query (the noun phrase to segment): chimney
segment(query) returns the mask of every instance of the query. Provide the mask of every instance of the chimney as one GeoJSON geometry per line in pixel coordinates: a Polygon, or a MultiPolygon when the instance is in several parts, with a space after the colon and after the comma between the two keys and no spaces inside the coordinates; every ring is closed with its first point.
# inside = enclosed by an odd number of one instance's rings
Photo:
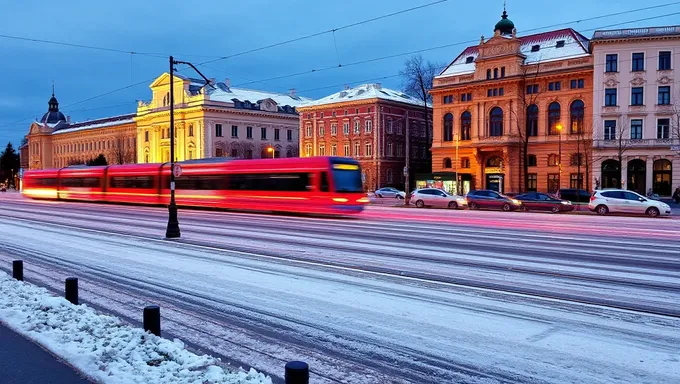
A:
{"type": "Polygon", "coordinates": [[[66,116],[66,121],[69,125],[71,122],[71,116],[66,116]]]}
{"type": "Polygon", "coordinates": [[[381,83],[375,83],[375,88],[379,90],[383,88],[382,87],[381,83]]]}
{"type": "Polygon", "coordinates": [[[224,83],[227,87],[230,87],[231,85],[230,78],[225,78],[224,83]]]}
{"type": "Polygon", "coordinates": [[[294,99],[298,98],[297,97],[296,93],[296,89],[295,88],[291,88],[289,91],[289,96],[294,99]]]}
{"type": "Polygon", "coordinates": [[[349,90],[350,88],[349,84],[347,84],[344,86],[344,90],[349,90]]]}

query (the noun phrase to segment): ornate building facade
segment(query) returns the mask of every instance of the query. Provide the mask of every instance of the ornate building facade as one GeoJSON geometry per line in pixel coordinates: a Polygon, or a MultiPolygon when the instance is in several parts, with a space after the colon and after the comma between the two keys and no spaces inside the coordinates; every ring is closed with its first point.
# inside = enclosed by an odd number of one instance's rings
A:
{"type": "MultiPolygon", "coordinates": [[[[176,155],[178,161],[210,157],[258,158],[271,157],[298,157],[298,115],[295,107],[311,100],[297,96],[293,90],[288,94],[284,94],[231,87],[228,79],[224,82],[212,82],[206,86],[204,81],[176,75],[174,80],[176,155]]],[[[59,104],[54,94],[48,103],[48,110],[41,119],[32,123],[21,149],[23,169],[43,169],[84,163],[102,154],[110,164],[162,162],[169,161],[170,146],[169,103],[170,75],[166,73],[157,78],[151,85],[152,97],[148,103],[139,102],[136,113],[74,123],[59,110],[59,104]]]]}
{"type": "Polygon", "coordinates": [[[592,116],[593,60],[589,52],[588,39],[572,29],[564,29],[521,37],[516,36],[514,25],[504,10],[501,20],[496,24],[493,37],[486,39],[482,36],[479,44],[465,49],[435,78],[432,90],[434,131],[432,153],[433,174],[451,181],[450,188],[463,194],[472,189],[491,189],[503,192],[541,191],[554,192],[561,188],[588,188],[592,148],[590,136],[592,116]]]}
{"type": "Polygon", "coordinates": [[[410,172],[412,176],[417,173],[430,171],[430,164],[428,160],[429,142],[428,126],[431,110],[430,106],[425,107],[422,101],[395,90],[383,88],[381,84],[365,84],[352,88],[346,87],[341,91],[297,108],[300,114],[300,144],[301,156],[342,156],[355,158],[361,163],[365,188],[372,190],[387,186],[403,187],[405,182],[404,169],[406,162],[406,151],[410,149],[410,172]]]}
{"type": "Polygon", "coordinates": [[[675,187],[680,186],[680,91],[678,85],[680,74],[677,63],[680,59],[680,26],[595,31],[591,44],[595,61],[595,86],[594,99],[595,103],[594,158],[594,178],[602,188],[621,187],[644,194],[650,189],[661,196],[671,196],[675,187]]]}

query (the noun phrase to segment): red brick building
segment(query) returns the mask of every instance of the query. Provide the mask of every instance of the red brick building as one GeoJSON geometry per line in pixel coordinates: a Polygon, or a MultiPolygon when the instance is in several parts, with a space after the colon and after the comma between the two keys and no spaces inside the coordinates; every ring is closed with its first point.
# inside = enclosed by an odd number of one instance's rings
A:
{"type": "Polygon", "coordinates": [[[341,91],[296,108],[300,114],[300,152],[302,157],[313,156],[332,156],[351,157],[360,161],[363,170],[364,184],[368,191],[388,186],[403,188],[405,183],[404,170],[406,163],[406,150],[410,149],[410,161],[411,188],[414,188],[414,174],[430,172],[431,166],[429,153],[431,140],[431,106],[427,107],[427,119],[422,101],[395,90],[384,88],[379,84],[366,84],[352,88],[347,87],[341,91]]]}

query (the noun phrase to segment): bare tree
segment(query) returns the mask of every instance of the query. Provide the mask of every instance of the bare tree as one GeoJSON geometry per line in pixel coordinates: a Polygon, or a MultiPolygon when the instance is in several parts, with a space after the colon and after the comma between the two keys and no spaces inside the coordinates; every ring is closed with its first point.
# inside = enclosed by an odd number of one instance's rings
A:
{"type": "Polygon", "coordinates": [[[108,158],[111,164],[124,164],[135,163],[136,151],[134,147],[125,136],[120,132],[114,139],[110,150],[110,154],[108,158]]]}
{"type": "Polygon", "coordinates": [[[428,105],[433,100],[429,92],[433,85],[433,81],[438,72],[444,65],[438,63],[434,63],[429,61],[425,62],[422,55],[415,55],[407,59],[400,74],[403,79],[403,86],[404,92],[422,101],[423,111],[426,124],[426,137],[428,144],[431,144],[429,110],[428,105]]]}
{"type": "MultiPolygon", "coordinates": [[[[592,122],[584,120],[581,129],[575,133],[575,138],[577,154],[577,171],[580,176],[582,165],[585,169],[584,177],[585,181],[585,189],[590,192],[590,173],[594,159],[592,158],[593,154],[593,129],[592,122]]],[[[578,189],[583,189],[583,180],[578,180],[578,189]]]]}
{"type": "Polygon", "coordinates": [[[678,149],[674,150],[680,155],[680,90],[677,96],[673,98],[670,109],[672,114],[670,121],[670,137],[672,145],[678,149]]]}
{"type": "MultiPolygon", "coordinates": [[[[623,169],[623,162],[625,153],[628,151],[630,144],[630,137],[628,121],[625,117],[619,117],[616,121],[614,132],[604,132],[604,136],[602,140],[598,140],[597,147],[600,148],[610,148],[615,151],[615,155],[619,165],[619,169],[623,169]]],[[[615,187],[619,188],[623,188],[622,180],[619,180],[615,187]]],[[[600,156],[599,160],[606,158],[606,153],[600,156]]]]}

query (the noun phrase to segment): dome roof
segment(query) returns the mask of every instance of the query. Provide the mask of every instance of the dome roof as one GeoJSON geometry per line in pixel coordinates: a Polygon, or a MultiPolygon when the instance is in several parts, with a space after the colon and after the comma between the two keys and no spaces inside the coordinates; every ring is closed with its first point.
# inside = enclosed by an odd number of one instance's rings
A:
{"type": "Polygon", "coordinates": [[[508,18],[507,12],[504,10],[502,14],[501,20],[497,23],[496,23],[494,31],[499,31],[501,35],[511,35],[513,30],[515,27],[513,22],[509,19],[508,18]]]}
{"type": "Polygon", "coordinates": [[[53,92],[52,96],[48,102],[48,112],[44,114],[40,121],[41,123],[52,124],[56,124],[60,122],[66,122],[66,118],[63,113],[60,112],[58,106],[59,104],[53,92]]]}

